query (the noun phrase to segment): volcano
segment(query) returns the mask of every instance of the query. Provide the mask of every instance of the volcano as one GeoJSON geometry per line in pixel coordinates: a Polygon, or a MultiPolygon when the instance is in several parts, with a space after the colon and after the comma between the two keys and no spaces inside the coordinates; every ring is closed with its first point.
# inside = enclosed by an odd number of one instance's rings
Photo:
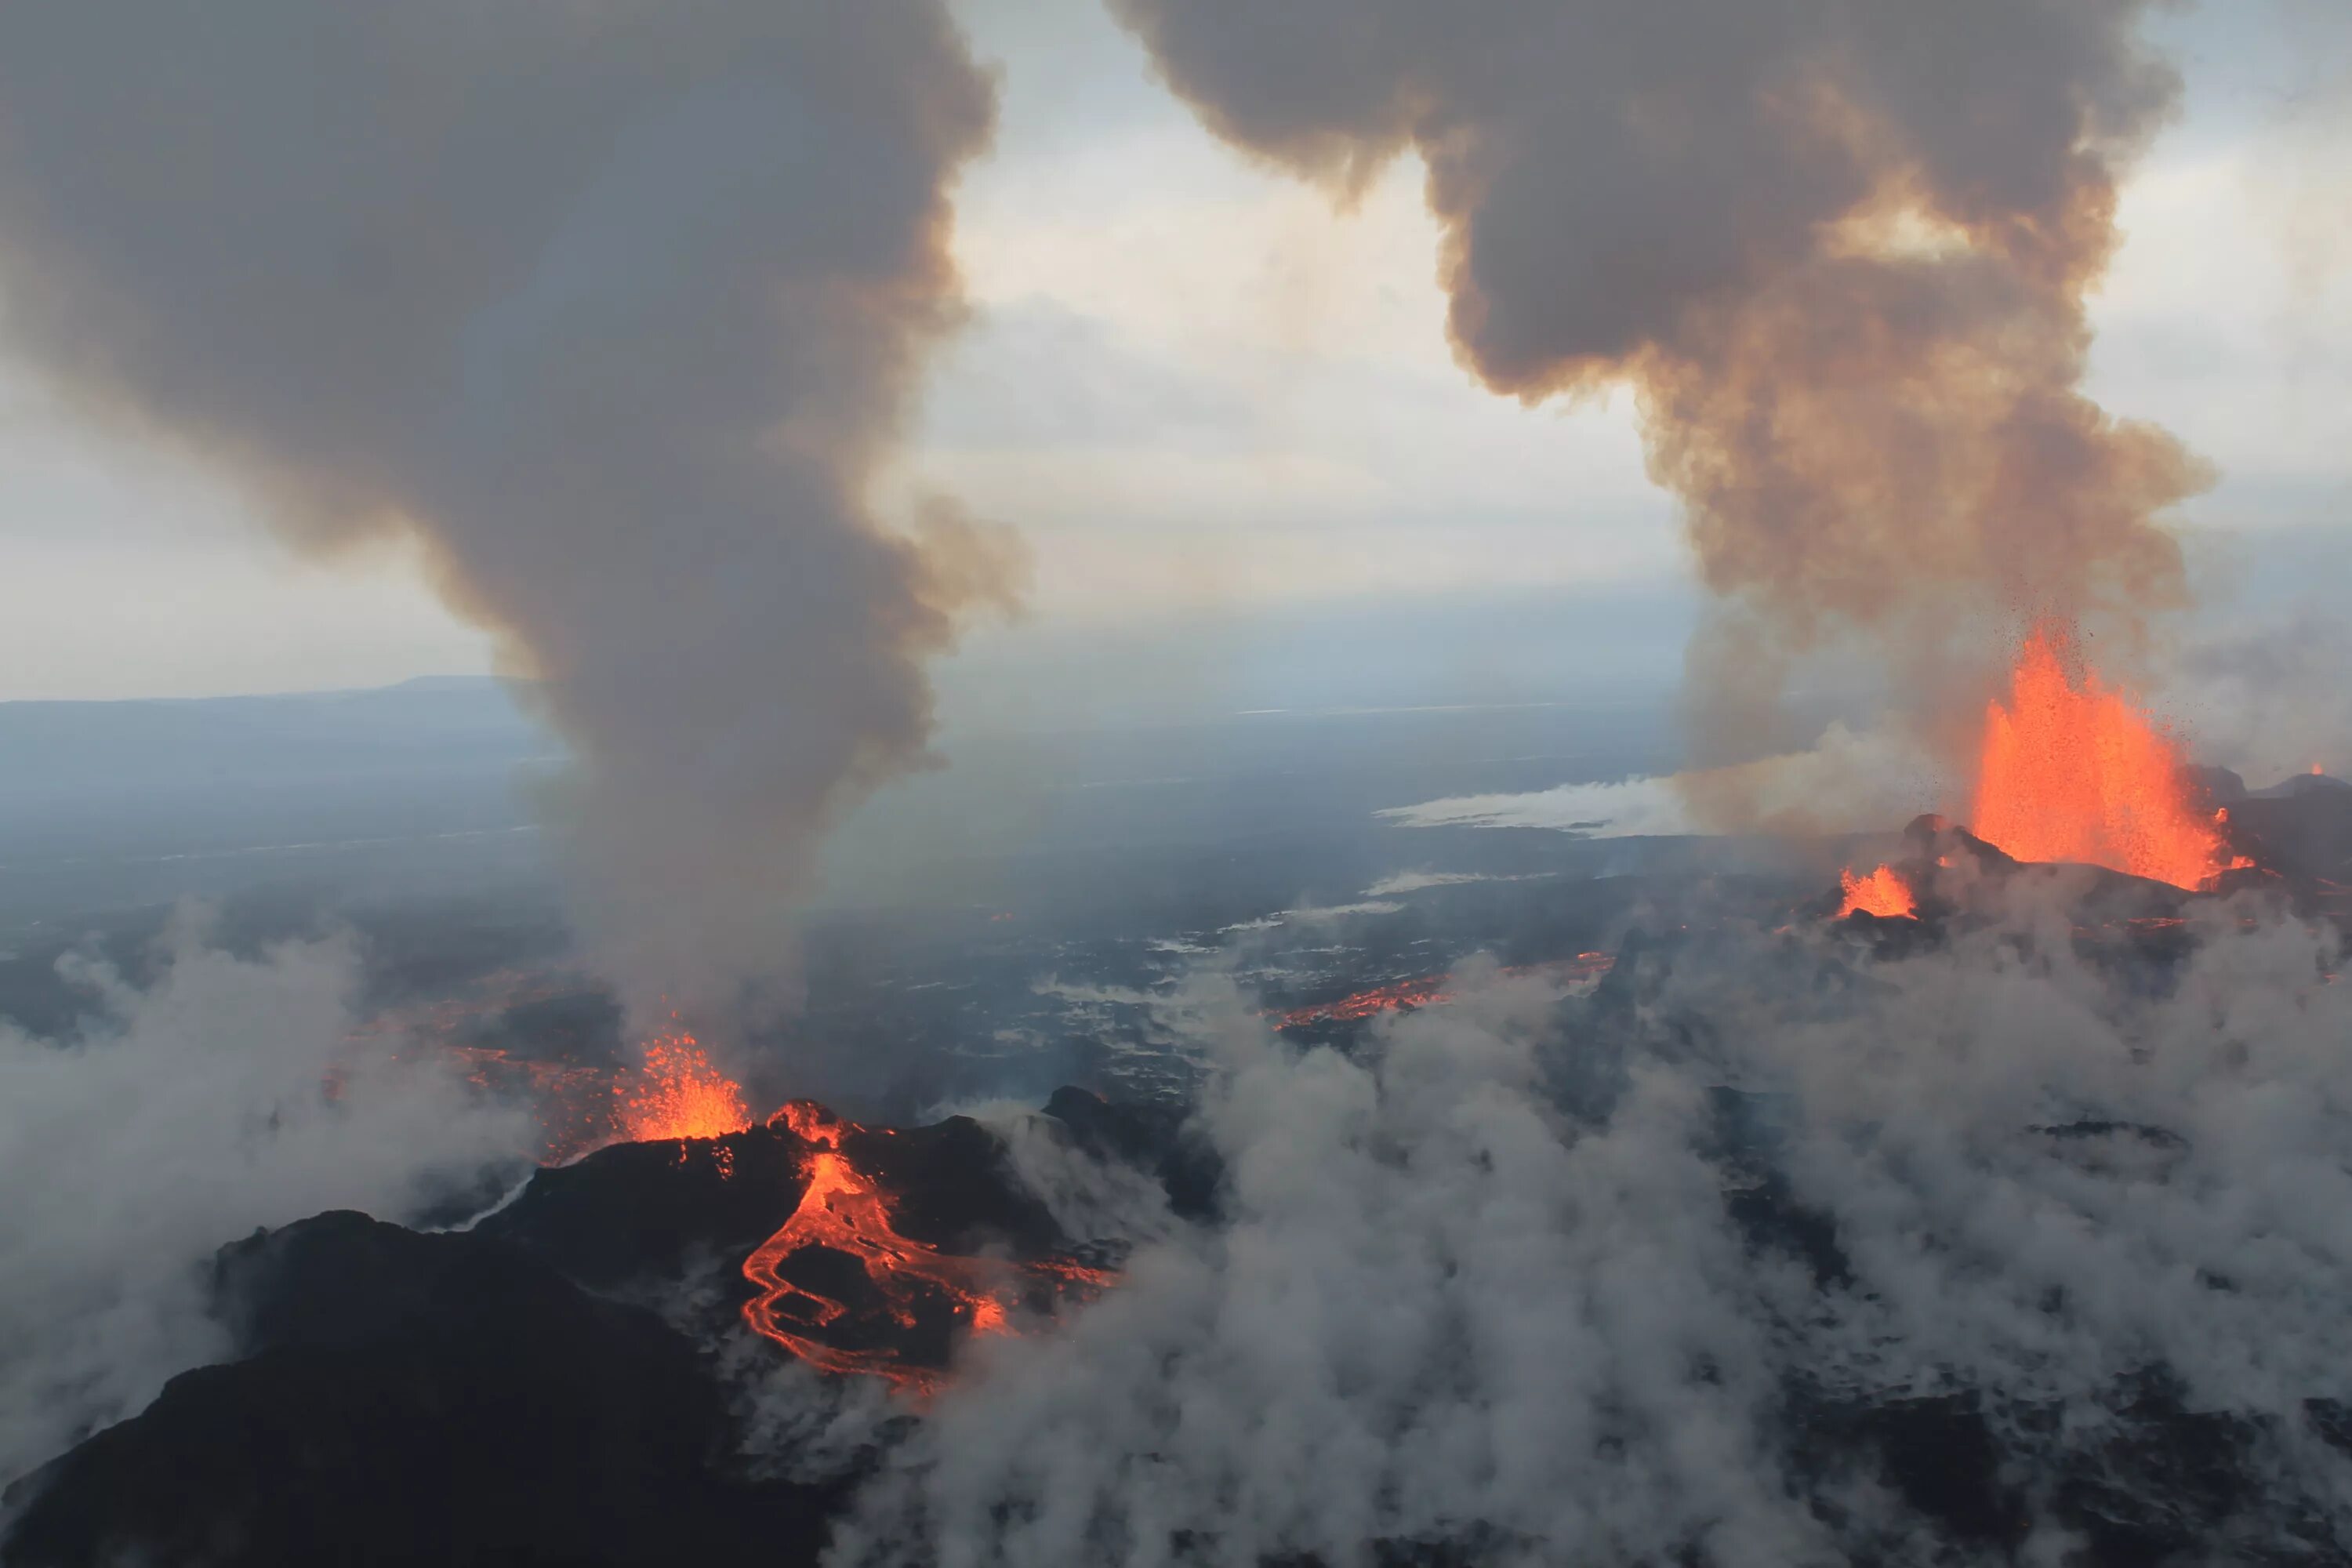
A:
{"type": "Polygon", "coordinates": [[[2283,888],[2304,913],[2347,909],[2347,877],[2352,877],[2352,788],[2315,771],[2255,793],[2229,770],[2192,766],[2183,742],[2151,712],[2104,681],[2064,626],[2049,622],[2032,628],[2018,650],[2004,692],[1988,702],[1967,827],[1927,814],[1906,827],[1902,859],[1843,872],[1834,916],[1884,921],[1949,911],[1963,885],[2030,863],[2079,866],[2095,871],[2094,903],[2139,902],[2141,920],[2177,916],[2180,902],[2166,893],[2226,893],[2262,884],[2283,888]]]}
{"type": "MultiPolygon", "coordinates": [[[[915,1419],[958,1339],[989,1331],[962,1293],[1000,1284],[989,1268],[1055,1265],[1029,1278],[1069,1280],[1097,1268],[1010,1173],[1002,1143],[966,1118],[904,1129],[855,1127],[803,1102],[771,1121],[714,1138],[621,1144],[535,1175],[516,1199],[463,1231],[422,1234],[351,1213],[329,1213],[225,1247],[212,1268],[213,1304],[231,1340],[231,1359],[177,1376],[146,1412],[89,1438],[13,1489],[2,1558],[27,1568],[78,1568],[131,1561],[248,1564],[666,1564],[720,1558],[815,1563],[877,1458],[864,1452],[813,1480],[749,1460],[742,1348],[802,1361],[824,1380],[896,1385],[915,1419]],[[700,1302],[682,1283],[749,1254],[736,1299],[700,1302]],[[827,1200],[841,1229],[793,1230],[793,1217],[827,1200]],[[873,1272],[887,1252],[919,1263],[910,1273],[873,1272]]],[[[1864,1483],[1896,1500],[1944,1561],[2009,1560],[2041,1516],[2074,1531],[2074,1568],[2190,1562],[2202,1542],[2235,1538],[2273,1509],[2265,1456],[2279,1435],[2244,1415],[2197,1407],[2159,1364],[2116,1385],[2095,1440],[2062,1444],[2066,1416],[1980,1387],[1874,1394],[1793,1373],[1776,1399],[1785,1473],[1826,1510],[1864,1483]]],[[[1824,1308],[1861,1289],[1863,1266],[1836,1222],[1801,1199],[1780,1163],[1786,1111],[1771,1096],[1724,1086],[1709,1090],[1704,1147],[1726,1216],[1761,1267],[1780,1258],[1809,1278],[1824,1308]]],[[[1213,1222],[1225,1177],[1171,1115],[1066,1088],[1047,1103],[1042,1126],[1070,1152],[1160,1183],[1177,1211],[1213,1222]]],[[[1661,1022],[1662,980],[1683,963],[1710,962],[1700,938],[1685,931],[1633,942],[1580,1006],[1591,1047],[1661,1022]]],[[[2161,1127],[2091,1120],[2012,1130],[2021,1158],[2095,1166],[2179,1159],[2183,1141],[2161,1127]]],[[[1489,1560],[1474,1532],[1467,1544],[1377,1543],[1372,1560],[1465,1568],[1489,1560]]],[[[2304,1440],[2352,1454],[2352,1412],[2319,1397],[2305,1403],[2304,1440]]],[[[2346,1557],[2317,1518],[2300,1518],[2304,1551],[2262,1554],[2263,1562],[2335,1563],[2346,1557]]],[[[1968,851],[1965,832],[1946,825],[1921,832],[1919,848],[1968,851]]],[[[1174,1562],[1230,1561],[1178,1546],[1174,1562]]]]}
{"type": "MultiPolygon", "coordinates": [[[[422,1234],[353,1213],[328,1213],[222,1248],[209,1281],[214,1312],[228,1331],[231,1359],[177,1376],[144,1413],[97,1435],[11,1488],[0,1560],[29,1567],[138,1561],[253,1564],[662,1564],[740,1556],[788,1563],[814,1561],[855,1473],[814,1485],[754,1473],[734,1458],[745,1437],[736,1383],[709,1347],[747,1321],[775,1358],[798,1357],[829,1376],[877,1376],[918,1394],[934,1386],[963,1338],[1049,1314],[1060,1294],[1102,1289],[1106,1258],[1078,1256],[1043,1205],[1010,1175],[999,1141],[965,1117],[910,1129],[861,1129],[802,1101],[770,1121],[717,1136],[621,1143],[536,1173],[512,1200],[463,1230],[422,1234]],[[730,1289],[705,1301],[687,1288],[715,1261],[751,1258],[730,1289]]],[[[1155,1168],[1176,1150],[1173,1123],[1069,1089],[1046,1105],[1049,1136],[1155,1168]]]]}

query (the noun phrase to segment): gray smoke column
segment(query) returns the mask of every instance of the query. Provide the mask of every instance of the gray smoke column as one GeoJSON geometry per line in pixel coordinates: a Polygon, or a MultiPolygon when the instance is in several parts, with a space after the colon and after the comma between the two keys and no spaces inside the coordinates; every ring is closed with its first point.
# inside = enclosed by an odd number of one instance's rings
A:
{"type": "Polygon", "coordinates": [[[0,291],[9,344],[97,409],[192,447],[249,485],[297,541],[322,548],[387,532],[422,539],[450,603],[499,634],[505,668],[531,678],[581,763],[565,802],[591,929],[641,1011],[660,993],[720,1003],[778,963],[780,910],[804,875],[814,829],[863,787],[921,759],[931,709],[922,660],[951,640],[960,608],[1007,593],[1005,550],[943,502],[892,530],[868,503],[928,350],[959,318],[948,187],[991,135],[994,91],[939,0],[403,0],[394,5],[242,0],[192,5],[92,1],[0,9],[0,291]]]}
{"type": "Polygon", "coordinates": [[[1892,658],[1917,708],[1939,705],[1956,637],[2023,608],[2126,629],[2182,597],[2181,561],[2159,515],[2204,481],[2199,465],[2161,431],[2113,420],[2079,391],[2088,339],[2083,300],[2113,249],[2116,173],[2171,109],[2178,81],[2136,41],[2144,0],[1994,0],[1958,6],[1873,0],[1109,0],[1174,89],[1229,142],[1346,192],[1409,148],[1424,159],[1457,356],[1491,388],[1531,402],[1630,383],[1638,397],[1652,475],[1684,500],[1689,536],[1719,613],[1691,655],[1702,762],[1750,752],[1791,659],[1832,637],[1858,633],[1892,658]]]}

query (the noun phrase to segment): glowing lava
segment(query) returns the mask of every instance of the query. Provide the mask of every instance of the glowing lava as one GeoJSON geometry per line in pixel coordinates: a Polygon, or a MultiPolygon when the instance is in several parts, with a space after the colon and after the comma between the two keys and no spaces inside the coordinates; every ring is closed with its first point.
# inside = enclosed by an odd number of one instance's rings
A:
{"type": "Polygon", "coordinates": [[[1396,982],[1349,994],[1335,1001],[1286,1011],[1277,1016],[1276,1028],[1287,1029],[1318,1023],[1362,1020],[1386,1011],[1424,1006],[1450,1000],[1448,975],[1433,975],[1396,982]]]}
{"type": "Polygon", "coordinates": [[[650,1039],[643,1048],[643,1067],[628,1071],[614,1085],[615,1121],[625,1140],[634,1142],[713,1138],[745,1130],[751,1122],[739,1085],[720,1072],[691,1035],[681,1034],[650,1039]]]}
{"type": "MultiPolygon", "coordinates": [[[[1390,1011],[1442,1005],[1452,1000],[1451,975],[1432,975],[1394,982],[1356,992],[1332,1002],[1300,1007],[1275,1015],[1275,1028],[1284,1031],[1318,1023],[1359,1021],[1390,1011]]],[[[1573,987],[1595,984],[1609,973],[1614,962],[1612,953],[1584,951],[1571,959],[1504,969],[1505,975],[1542,973],[1559,976],[1573,987]]]]}
{"type": "Polygon", "coordinates": [[[2012,670],[2009,700],[1989,704],[1971,826],[1978,836],[2021,860],[2084,862],[2187,888],[2197,888],[2231,864],[2218,817],[2199,810],[2184,775],[2185,758],[2179,742],[2147,714],[2084,668],[2077,678],[2068,668],[2080,662],[2064,628],[2044,625],[2029,637],[2012,670]]]}
{"type": "Polygon", "coordinates": [[[807,1184],[793,1215],[743,1265],[744,1277],[760,1293],[742,1309],[747,1325],[823,1372],[879,1375],[916,1394],[929,1394],[941,1376],[936,1370],[909,1363],[894,1344],[850,1349],[811,1338],[810,1330],[850,1330],[863,1309],[786,1276],[785,1269],[804,1248],[817,1248],[854,1259],[880,1302],[880,1313],[902,1331],[918,1329],[925,1307],[977,1334],[1010,1334],[1007,1301],[1037,1293],[1034,1288],[1097,1289],[1111,1282],[1111,1275],[1069,1263],[1014,1263],[950,1255],[897,1233],[889,1199],[871,1176],[857,1168],[842,1147],[844,1135],[864,1131],[806,1101],[795,1101],[775,1116],[810,1146],[803,1167],[807,1184]]]}
{"type": "Polygon", "coordinates": [[[1848,869],[1840,873],[1843,900],[1838,913],[1839,919],[1858,911],[1884,918],[1916,916],[1916,900],[1909,886],[1891,866],[1883,864],[1865,877],[1848,869]]]}

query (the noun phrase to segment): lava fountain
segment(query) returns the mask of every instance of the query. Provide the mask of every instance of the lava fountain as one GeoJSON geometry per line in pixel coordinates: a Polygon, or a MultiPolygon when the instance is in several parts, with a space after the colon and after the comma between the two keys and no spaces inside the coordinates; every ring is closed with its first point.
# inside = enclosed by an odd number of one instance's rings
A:
{"type": "Polygon", "coordinates": [[[1838,917],[1862,912],[1883,918],[1908,917],[1916,914],[1916,900],[1908,883],[1891,865],[1883,864],[1865,876],[1849,869],[1841,873],[1843,900],[1838,917]]]}
{"type": "Polygon", "coordinates": [[[643,1065],[625,1073],[614,1086],[615,1119],[624,1140],[634,1142],[721,1137],[746,1129],[752,1122],[739,1085],[716,1067],[693,1036],[684,1033],[647,1040],[642,1050],[643,1065]]]}
{"type": "Polygon", "coordinates": [[[2186,756],[2177,736],[2086,668],[2064,626],[2046,623],[2030,634],[2011,673],[2009,693],[1989,703],[1971,820],[1975,834],[2021,860],[2084,862],[2188,889],[2205,884],[2231,865],[2219,814],[2202,810],[2186,773],[2186,756]]]}

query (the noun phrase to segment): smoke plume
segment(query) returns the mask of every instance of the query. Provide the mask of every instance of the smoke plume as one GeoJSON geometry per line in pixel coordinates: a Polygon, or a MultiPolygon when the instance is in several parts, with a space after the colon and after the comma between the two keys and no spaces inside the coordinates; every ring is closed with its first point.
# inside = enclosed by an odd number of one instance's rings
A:
{"type": "Polygon", "coordinates": [[[1345,192],[1408,148],[1424,160],[1456,354],[1492,389],[1531,402],[1630,383],[1638,398],[1652,476],[1676,492],[1717,613],[1690,654],[1698,762],[1738,761],[1769,745],[1773,703],[1794,661],[1832,638],[1858,635],[1897,671],[1914,709],[1939,707],[1968,673],[1952,645],[2022,609],[2126,629],[2183,596],[2181,559],[2160,515],[2204,482],[2200,466],[2163,432],[2111,418],[2080,392],[2088,337],[2083,300],[2112,251],[2117,172],[2172,108],[2178,82],[2135,38],[2147,0],[2005,0],[1959,6],[1769,0],[1677,0],[1644,5],[1490,0],[1442,7],[1400,0],[1110,0],[1170,83],[1221,137],[1345,192]]]}
{"type": "Polygon", "coordinates": [[[561,814],[577,837],[585,921],[642,1011],[660,990],[718,1002],[777,963],[779,905],[804,875],[814,826],[866,785],[922,758],[930,711],[922,660],[951,640],[959,610],[1008,591],[1004,549],[944,502],[891,530],[869,500],[926,352],[958,319],[948,185],[990,135],[994,93],[939,0],[618,0],[332,5],[271,0],[187,6],[100,1],[0,13],[0,296],[9,343],[97,409],[192,446],[247,483],[296,540],[324,548],[389,531],[423,540],[451,604],[498,632],[506,668],[530,678],[582,763],[561,814]]]}

